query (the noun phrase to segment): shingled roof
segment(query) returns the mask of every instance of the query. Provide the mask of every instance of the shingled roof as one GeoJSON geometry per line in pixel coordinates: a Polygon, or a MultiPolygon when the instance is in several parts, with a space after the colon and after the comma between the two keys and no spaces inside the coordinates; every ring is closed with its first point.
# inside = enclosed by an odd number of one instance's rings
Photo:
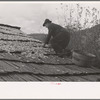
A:
{"type": "Polygon", "coordinates": [[[5,24],[0,24],[0,27],[3,27],[16,29],[20,30],[21,28],[22,27],[13,26],[5,24]]]}
{"type": "MultiPolygon", "coordinates": [[[[11,29],[10,33],[7,29],[5,32],[6,27],[8,28],[6,25],[5,28],[0,29],[0,81],[97,81],[100,77],[100,69],[92,66],[90,67],[80,67],[75,65],[70,58],[66,57],[65,58],[61,58],[53,54],[55,52],[51,49],[45,48],[42,48],[42,42],[38,40],[34,39],[23,34],[17,34],[13,33],[15,30],[15,28],[11,27],[11,29]]],[[[21,31],[17,31],[18,33],[23,32],[21,31]]],[[[9,28],[10,30],[10,27],[9,28]]]]}

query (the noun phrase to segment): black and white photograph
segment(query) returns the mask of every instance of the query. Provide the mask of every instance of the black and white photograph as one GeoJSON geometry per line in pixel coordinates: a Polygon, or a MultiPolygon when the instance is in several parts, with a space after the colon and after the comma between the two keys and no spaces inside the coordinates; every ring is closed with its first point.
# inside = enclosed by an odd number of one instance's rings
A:
{"type": "MultiPolygon", "coordinates": [[[[3,82],[99,82],[100,80],[100,3],[94,2],[96,3],[88,2],[51,2],[0,2],[0,81],[3,82]]],[[[62,83],[51,83],[59,85],[62,83]]]]}

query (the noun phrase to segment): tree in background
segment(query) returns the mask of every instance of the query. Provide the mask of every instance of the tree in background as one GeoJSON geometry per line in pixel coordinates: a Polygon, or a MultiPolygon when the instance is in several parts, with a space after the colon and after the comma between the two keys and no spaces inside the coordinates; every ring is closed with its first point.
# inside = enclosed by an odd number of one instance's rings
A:
{"type": "MultiPolygon", "coordinates": [[[[73,36],[73,40],[74,42],[70,45],[73,45],[73,47],[76,40],[76,46],[77,44],[76,48],[80,48],[82,50],[90,51],[93,50],[92,54],[94,52],[96,52],[94,51],[98,48],[99,44],[97,47],[98,42],[97,44],[97,41],[100,40],[100,36],[99,27],[96,28],[96,30],[93,28],[90,27],[92,27],[96,26],[96,25],[100,24],[100,18],[99,9],[98,11],[95,7],[83,6],[81,5],[83,4],[65,4],[61,3],[61,7],[60,8],[63,13],[62,16],[57,15],[59,16],[59,21],[61,24],[60,19],[62,19],[65,21],[61,22],[65,24],[63,25],[67,28],[66,29],[72,32],[74,37],[73,36]],[[79,34],[78,35],[79,36],[74,36],[77,35],[77,32],[77,30],[79,34]],[[85,30],[82,34],[82,31],[81,30],[85,30]],[[92,29],[90,30],[88,29],[90,28],[92,29]],[[74,33],[75,31],[76,33],[76,34],[74,33]],[[80,37],[80,41],[79,39],[80,37]],[[79,44],[79,47],[78,46],[79,44]]],[[[58,12],[59,9],[57,9],[57,11],[58,13],[56,14],[59,14],[59,10],[58,12]]]]}
{"type": "Polygon", "coordinates": [[[90,8],[88,5],[87,7],[83,6],[80,4],[65,4],[61,3],[61,7],[60,8],[62,11],[63,12],[62,16],[59,16],[59,10],[60,9],[56,8],[58,16],[58,19],[59,21],[57,22],[61,23],[60,21],[60,18],[64,20],[63,22],[66,28],[71,29],[72,31],[72,29],[76,31],[92,27],[98,24],[100,24],[99,12],[96,8],[92,7],[94,8],[90,8]]]}

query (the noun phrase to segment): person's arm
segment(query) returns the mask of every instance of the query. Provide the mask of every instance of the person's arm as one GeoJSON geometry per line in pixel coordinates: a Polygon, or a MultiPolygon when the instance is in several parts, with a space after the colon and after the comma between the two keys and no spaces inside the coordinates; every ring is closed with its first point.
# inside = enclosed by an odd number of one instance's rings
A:
{"type": "Polygon", "coordinates": [[[45,41],[45,44],[48,44],[50,40],[51,36],[51,34],[49,32],[45,41]]]}
{"type": "Polygon", "coordinates": [[[51,37],[51,34],[48,34],[43,46],[44,48],[46,44],[48,44],[51,37]]]}
{"type": "Polygon", "coordinates": [[[47,37],[44,43],[44,48],[46,44],[48,44],[51,38],[51,34],[52,30],[49,30],[47,37]]]}

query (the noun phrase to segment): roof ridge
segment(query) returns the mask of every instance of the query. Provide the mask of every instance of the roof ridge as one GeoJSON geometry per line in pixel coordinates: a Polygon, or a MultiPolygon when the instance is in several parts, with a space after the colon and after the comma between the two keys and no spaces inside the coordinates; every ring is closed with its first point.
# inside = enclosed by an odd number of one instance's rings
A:
{"type": "Polygon", "coordinates": [[[0,24],[0,26],[4,26],[17,29],[20,30],[21,28],[22,27],[15,26],[4,24],[0,24]]]}

